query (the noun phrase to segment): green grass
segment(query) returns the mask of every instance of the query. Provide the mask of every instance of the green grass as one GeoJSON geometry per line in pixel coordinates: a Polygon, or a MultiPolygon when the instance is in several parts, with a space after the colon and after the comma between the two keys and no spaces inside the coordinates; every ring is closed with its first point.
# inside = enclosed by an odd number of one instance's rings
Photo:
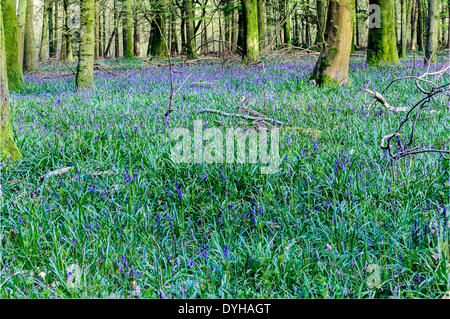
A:
{"type": "MultiPolygon", "coordinates": [[[[137,58],[129,64],[123,60],[106,62],[116,69],[129,69],[113,76],[97,73],[95,90],[76,95],[73,76],[50,80],[28,75],[26,88],[11,96],[16,137],[25,160],[0,167],[2,188],[0,224],[1,254],[0,297],[137,297],[132,286],[139,286],[142,297],[209,297],[364,298],[414,297],[441,298],[449,289],[449,258],[448,245],[449,191],[448,162],[438,155],[421,155],[395,162],[395,170],[379,146],[381,137],[395,130],[403,114],[379,114],[366,108],[372,100],[361,89],[365,87],[380,91],[395,77],[423,73],[426,68],[405,62],[403,67],[377,69],[368,67],[360,60],[353,59],[350,73],[352,86],[322,89],[307,81],[314,64],[312,59],[266,63],[265,68],[244,66],[233,63],[175,67],[175,88],[192,74],[173,101],[175,110],[165,124],[163,116],[167,108],[170,89],[168,67],[137,71],[141,64],[137,58]],[[281,164],[279,174],[260,175],[260,164],[175,164],[169,156],[172,145],[169,132],[176,127],[191,127],[197,116],[194,111],[203,108],[216,108],[232,113],[243,95],[249,99],[247,106],[298,127],[320,131],[319,136],[305,132],[282,131],[281,164]],[[80,285],[70,289],[66,276],[67,268],[75,263],[81,268],[80,285]],[[41,181],[38,177],[50,171],[71,165],[75,167],[70,173],[41,181]],[[369,285],[372,265],[380,270],[380,286],[369,285]],[[196,82],[214,83],[197,87],[196,82]],[[45,280],[37,275],[42,272],[46,273],[45,280]],[[94,174],[111,170],[112,174],[94,174]]],[[[435,119],[419,122],[416,135],[418,142],[436,147],[449,140],[448,130],[441,123],[448,115],[448,99],[441,96],[431,104],[437,111],[435,119]]],[[[397,83],[386,95],[391,104],[398,106],[412,105],[420,95],[413,82],[397,83]]],[[[221,120],[225,126],[243,125],[210,113],[201,117],[211,127],[221,120]]],[[[60,70],[60,65],[43,66],[45,73],[60,70]]],[[[439,82],[449,81],[446,74],[439,82]]]]}

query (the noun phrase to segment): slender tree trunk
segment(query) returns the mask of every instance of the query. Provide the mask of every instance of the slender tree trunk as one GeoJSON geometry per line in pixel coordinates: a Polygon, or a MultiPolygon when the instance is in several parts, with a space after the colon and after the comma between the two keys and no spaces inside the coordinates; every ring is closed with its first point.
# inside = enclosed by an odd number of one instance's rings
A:
{"type": "Polygon", "coordinates": [[[309,19],[310,15],[310,9],[309,0],[306,0],[306,14],[305,29],[307,46],[311,46],[311,36],[309,19]]]}
{"type": "Polygon", "coordinates": [[[118,0],[114,0],[114,28],[113,32],[115,36],[114,39],[115,57],[118,58],[120,57],[119,37],[119,13],[118,0]]]}
{"type": "MultiPolygon", "coordinates": [[[[22,156],[14,141],[13,130],[8,94],[8,78],[6,70],[6,62],[7,58],[5,52],[5,39],[4,28],[0,28],[0,161],[8,160],[19,160],[22,156]]],[[[2,0],[0,3],[0,26],[5,25],[3,19],[3,11],[2,0]]],[[[15,5],[14,7],[14,14],[15,12],[15,5]]]]}
{"type": "Polygon", "coordinates": [[[59,55],[61,54],[62,40],[60,12],[60,5],[59,1],[55,1],[55,25],[54,23],[55,29],[55,52],[54,57],[58,60],[60,60],[61,56],[59,55]]]}
{"type": "Polygon", "coordinates": [[[95,59],[98,59],[100,56],[100,44],[99,40],[100,40],[98,36],[99,32],[99,23],[100,25],[99,18],[99,5],[98,1],[95,1],[94,18],[94,25],[95,45],[95,50],[94,48],[95,55],[95,59]]]}
{"type": "Polygon", "coordinates": [[[76,85],[78,90],[86,89],[94,85],[94,73],[95,35],[94,31],[95,9],[95,0],[80,0],[81,16],[80,43],[78,65],[76,79],[76,85]]]}
{"type": "Polygon", "coordinates": [[[378,5],[380,9],[380,28],[374,27],[369,28],[368,46],[367,53],[367,63],[374,65],[394,64],[396,65],[400,63],[397,51],[394,16],[394,0],[370,0],[369,3],[374,5],[378,5]]]}
{"type": "Polygon", "coordinates": [[[194,27],[193,16],[194,14],[192,6],[192,0],[184,0],[184,14],[186,18],[186,46],[187,54],[189,59],[196,59],[197,55],[195,51],[195,38],[194,27]]]}
{"type": "Polygon", "coordinates": [[[18,11],[18,32],[19,54],[19,59],[21,68],[23,68],[24,52],[24,41],[25,29],[26,13],[27,1],[29,0],[19,0],[18,11]]]}
{"type": "Polygon", "coordinates": [[[168,47],[166,36],[166,5],[165,0],[158,0],[158,12],[155,16],[153,20],[152,27],[152,38],[151,55],[158,57],[168,57],[167,45],[168,47]]]}
{"type": "Polygon", "coordinates": [[[125,41],[124,42],[124,47],[123,49],[125,58],[132,58],[134,57],[133,34],[133,25],[132,4],[132,0],[125,0],[123,12],[124,12],[124,18],[123,33],[125,41]]]}
{"type": "Polygon", "coordinates": [[[259,45],[259,49],[261,53],[264,49],[265,45],[265,31],[264,14],[264,10],[265,0],[257,0],[258,27],[259,45]]]}
{"type": "Polygon", "coordinates": [[[48,31],[49,51],[49,57],[54,57],[56,49],[55,44],[55,36],[54,9],[54,5],[55,5],[54,1],[49,0],[51,1],[49,3],[47,16],[48,20],[48,31]]]}
{"type": "Polygon", "coordinates": [[[324,45],[311,77],[316,80],[316,83],[321,86],[348,84],[348,72],[353,30],[352,18],[354,11],[355,0],[340,0],[330,2],[328,11],[327,20],[324,38],[324,45]]]}
{"type": "Polygon", "coordinates": [[[417,41],[418,51],[423,51],[424,49],[424,36],[425,38],[424,29],[424,8],[421,2],[421,0],[417,0],[418,19],[417,34],[417,41]]]}
{"type": "Polygon", "coordinates": [[[438,0],[428,0],[428,8],[427,33],[425,53],[425,64],[435,64],[437,61],[438,42],[439,28],[439,5],[438,0]]]}
{"type": "Polygon", "coordinates": [[[232,50],[233,52],[237,52],[237,50],[236,46],[238,43],[238,42],[239,22],[238,24],[239,16],[239,12],[237,8],[236,7],[233,9],[232,22],[232,29],[231,34],[232,50]]]}
{"type": "Polygon", "coordinates": [[[72,0],[64,0],[63,5],[64,5],[65,17],[64,25],[65,37],[65,60],[69,62],[73,61],[74,60],[73,51],[73,33],[72,29],[69,25],[69,22],[70,18],[68,10],[72,0]]]}
{"type": "Polygon", "coordinates": [[[4,39],[5,43],[3,47],[3,53],[6,57],[7,73],[9,85],[9,88],[16,91],[23,87],[24,83],[22,69],[19,58],[19,53],[18,30],[16,12],[16,0],[1,0],[2,4],[2,11],[4,27],[4,39]]]}
{"type": "Polygon", "coordinates": [[[24,48],[24,61],[23,65],[25,71],[30,72],[34,72],[38,70],[37,61],[34,27],[34,7],[33,0],[27,0],[26,19],[25,29],[24,48]]]}
{"type": "Polygon", "coordinates": [[[289,0],[283,0],[280,2],[281,6],[281,18],[283,34],[283,44],[289,48],[290,49],[292,44],[291,41],[291,24],[290,11],[289,0]]]}
{"type": "Polygon", "coordinates": [[[246,49],[244,58],[250,62],[255,62],[259,61],[259,46],[258,27],[257,4],[257,0],[243,0],[244,4],[245,14],[245,32],[246,36],[245,40],[246,44],[246,49]]]}
{"type": "Polygon", "coordinates": [[[418,12],[416,2],[415,0],[411,0],[412,4],[411,21],[411,36],[410,41],[411,39],[410,46],[410,50],[414,51],[417,50],[417,20],[418,12]]]}
{"type": "Polygon", "coordinates": [[[317,0],[316,2],[317,16],[317,31],[316,44],[323,43],[325,26],[327,15],[328,1],[326,0],[317,0]]]}
{"type": "Polygon", "coordinates": [[[48,9],[50,4],[50,0],[44,0],[43,14],[42,29],[41,38],[41,42],[39,54],[40,61],[44,61],[49,59],[49,41],[48,36],[49,38],[48,21],[48,9]]]}
{"type": "Polygon", "coordinates": [[[141,27],[140,16],[138,12],[137,13],[135,8],[134,13],[134,54],[136,57],[140,57],[141,55],[141,27]]]}
{"type": "Polygon", "coordinates": [[[175,6],[172,5],[171,22],[171,55],[174,56],[178,53],[178,48],[177,33],[176,14],[176,10],[175,6]]]}

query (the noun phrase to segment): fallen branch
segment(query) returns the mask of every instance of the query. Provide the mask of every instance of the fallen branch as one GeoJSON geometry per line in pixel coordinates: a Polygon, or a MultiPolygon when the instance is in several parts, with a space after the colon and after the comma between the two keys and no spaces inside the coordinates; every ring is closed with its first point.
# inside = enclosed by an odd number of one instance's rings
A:
{"type": "Polygon", "coordinates": [[[241,118],[247,119],[250,120],[256,120],[270,122],[273,124],[276,124],[280,126],[289,126],[289,125],[278,120],[273,119],[265,117],[252,116],[234,113],[227,113],[219,110],[213,109],[204,109],[199,111],[198,110],[197,114],[209,113],[213,113],[221,115],[226,117],[241,118]]]}
{"type": "Polygon", "coordinates": [[[407,111],[407,107],[395,107],[390,105],[387,101],[385,97],[381,94],[375,91],[372,91],[368,89],[363,88],[363,90],[374,97],[378,103],[382,104],[387,110],[394,112],[405,112],[407,111]]]}
{"type": "Polygon", "coordinates": [[[46,174],[41,176],[37,179],[42,180],[43,180],[53,176],[57,176],[65,174],[71,171],[74,167],[72,166],[68,167],[67,167],[53,171],[50,172],[46,174]]]}

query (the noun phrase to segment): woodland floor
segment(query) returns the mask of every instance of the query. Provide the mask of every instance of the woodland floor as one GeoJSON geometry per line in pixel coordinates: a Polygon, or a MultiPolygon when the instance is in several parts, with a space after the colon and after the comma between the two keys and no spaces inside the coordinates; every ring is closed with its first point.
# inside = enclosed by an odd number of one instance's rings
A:
{"type": "MultiPolygon", "coordinates": [[[[438,154],[423,154],[393,162],[379,146],[382,136],[394,131],[404,116],[403,112],[379,114],[380,105],[368,107],[374,99],[361,90],[367,88],[380,92],[396,77],[423,74],[426,70],[421,60],[405,59],[400,67],[373,68],[366,65],[362,57],[353,57],[350,66],[351,86],[339,88],[318,88],[308,80],[315,57],[267,60],[263,64],[246,66],[237,62],[203,61],[193,64],[173,66],[175,90],[186,80],[173,101],[174,112],[164,119],[170,95],[169,67],[145,62],[141,59],[103,61],[111,72],[96,72],[94,90],[76,93],[73,76],[65,63],[42,64],[40,73],[26,76],[26,88],[11,95],[16,139],[25,159],[12,167],[8,164],[1,166],[0,226],[2,267],[0,271],[0,297],[150,297],[154,298],[207,297],[386,298],[424,297],[441,298],[449,288],[449,257],[448,246],[449,192],[448,161],[438,154]],[[208,108],[234,113],[243,95],[248,99],[246,106],[301,129],[281,128],[281,164],[278,174],[260,175],[261,164],[175,164],[171,159],[171,130],[178,127],[192,128],[193,121],[200,118],[209,126],[248,126],[252,122],[210,114],[196,115],[197,110],[208,108]],[[67,174],[42,179],[38,178],[51,171],[74,166],[67,174]]],[[[416,130],[417,142],[436,147],[449,142],[449,100],[441,96],[429,104],[436,111],[431,119],[418,122],[416,130]]],[[[412,106],[421,96],[413,81],[401,81],[394,84],[385,94],[391,105],[412,106]]],[[[441,83],[449,80],[448,73],[440,78],[441,83]]],[[[442,62],[430,70],[443,68],[442,62]]]]}

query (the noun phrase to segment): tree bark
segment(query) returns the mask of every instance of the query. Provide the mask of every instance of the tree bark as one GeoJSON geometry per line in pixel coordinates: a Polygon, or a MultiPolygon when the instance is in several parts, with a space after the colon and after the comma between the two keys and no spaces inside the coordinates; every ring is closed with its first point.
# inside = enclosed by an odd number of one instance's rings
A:
{"type": "Polygon", "coordinates": [[[186,24],[185,26],[186,32],[186,48],[187,54],[189,59],[196,59],[197,55],[195,51],[195,36],[194,29],[193,14],[194,16],[192,5],[192,0],[184,0],[184,13],[186,20],[185,19],[186,24]]]}
{"type": "Polygon", "coordinates": [[[73,32],[70,26],[69,25],[69,21],[71,17],[69,16],[68,11],[69,5],[71,4],[71,0],[64,0],[63,4],[64,6],[65,16],[64,27],[65,35],[64,33],[65,39],[65,60],[69,62],[73,61],[74,59],[73,53],[72,32],[73,32]]]}
{"type": "Polygon", "coordinates": [[[324,33],[326,20],[327,16],[328,2],[327,0],[317,0],[316,2],[317,16],[317,34],[315,44],[323,43],[324,39],[324,33]]]}
{"type": "Polygon", "coordinates": [[[19,58],[19,53],[18,30],[16,12],[16,0],[2,0],[2,11],[4,27],[4,36],[5,44],[4,48],[6,56],[7,75],[9,88],[16,91],[24,86],[24,82],[21,64],[19,58]]]}
{"type": "Polygon", "coordinates": [[[439,27],[439,5],[438,0],[428,0],[428,12],[427,29],[427,33],[425,53],[425,62],[427,65],[432,64],[436,64],[437,60],[438,43],[439,27]]]}
{"type": "Polygon", "coordinates": [[[94,31],[95,9],[95,0],[80,0],[81,16],[80,43],[78,65],[76,79],[76,85],[78,90],[86,89],[94,85],[94,67],[95,35],[94,31]]]}
{"type": "Polygon", "coordinates": [[[24,46],[24,61],[23,66],[25,71],[30,72],[36,72],[38,68],[37,65],[37,58],[35,42],[34,23],[34,7],[33,0],[27,0],[26,17],[25,29],[24,46]]]}
{"type": "MultiPolygon", "coordinates": [[[[22,156],[14,140],[9,101],[8,94],[8,79],[6,71],[6,62],[7,58],[5,52],[5,38],[4,29],[0,27],[0,161],[8,160],[19,160],[22,156]]],[[[3,17],[3,9],[2,2],[0,2],[0,26],[4,26],[3,17]]],[[[14,11],[15,13],[15,6],[14,11]]]]}
{"type": "Polygon", "coordinates": [[[259,46],[259,50],[260,52],[264,49],[265,45],[265,39],[264,10],[265,0],[257,0],[258,28],[259,46]]]}
{"type": "Polygon", "coordinates": [[[373,65],[393,64],[397,65],[400,63],[397,48],[394,15],[394,0],[370,0],[370,4],[378,5],[380,9],[380,28],[373,27],[369,28],[369,32],[367,54],[367,63],[373,65]]]}
{"type": "Polygon", "coordinates": [[[124,23],[123,27],[124,43],[124,47],[123,49],[125,58],[134,58],[133,31],[133,25],[132,4],[132,0],[125,0],[123,12],[124,12],[124,23]]]}
{"type": "Polygon", "coordinates": [[[48,9],[50,4],[50,0],[44,0],[43,15],[42,27],[41,38],[41,43],[40,47],[39,56],[40,60],[43,61],[48,60],[49,56],[49,43],[48,16],[48,9]]]}
{"type": "Polygon", "coordinates": [[[245,12],[245,38],[246,48],[244,57],[247,61],[251,62],[255,62],[259,61],[259,46],[258,27],[257,4],[257,0],[243,0],[245,12]]]}
{"type": "Polygon", "coordinates": [[[24,50],[24,40],[25,30],[26,12],[27,0],[19,0],[18,9],[18,13],[17,17],[18,21],[18,32],[19,54],[19,60],[21,68],[23,68],[24,50]]]}
{"type": "Polygon", "coordinates": [[[421,1],[417,0],[418,19],[417,34],[417,46],[418,51],[423,51],[424,49],[424,36],[425,38],[424,31],[424,8],[421,1]]]}
{"type": "Polygon", "coordinates": [[[317,85],[321,86],[338,85],[343,85],[348,83],[348,72],[353,30],[352,18],[354,11],[355,0],[340,0],[338,1],[331,1],[329,5],[323,47],[312,74],[311,78],[315,80],[317,85]]]}

